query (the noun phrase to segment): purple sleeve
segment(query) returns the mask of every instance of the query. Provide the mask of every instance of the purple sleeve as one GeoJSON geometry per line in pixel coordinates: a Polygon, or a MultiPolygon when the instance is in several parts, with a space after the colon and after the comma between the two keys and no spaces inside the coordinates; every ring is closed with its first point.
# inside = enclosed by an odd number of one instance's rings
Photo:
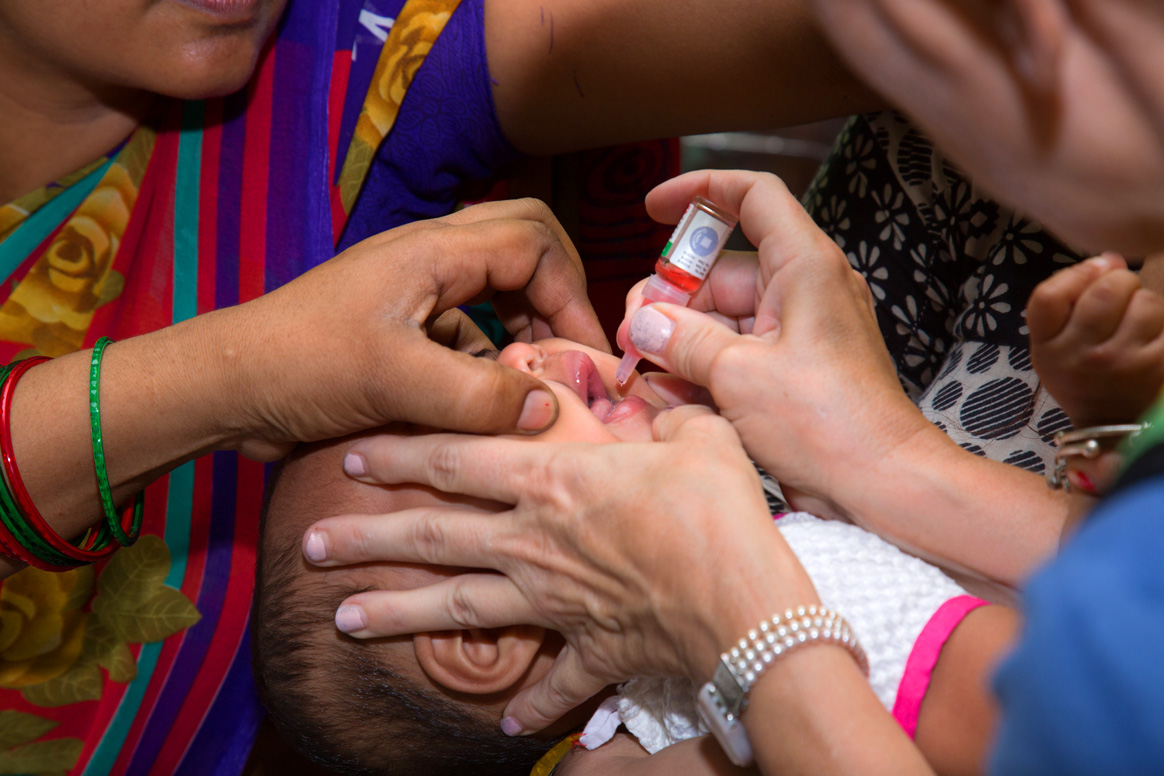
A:
{"type": "Polygon", "coordinates": [[[412,81],[396,122],[377,154],[339,245],[339,251],[377,232],[417,220],[445,215],[454,209],[467,183],[491,178],[501,166],[519,156],[503,135],[496,115],[485,49],[483,0],[462,0],[412,81]]]}

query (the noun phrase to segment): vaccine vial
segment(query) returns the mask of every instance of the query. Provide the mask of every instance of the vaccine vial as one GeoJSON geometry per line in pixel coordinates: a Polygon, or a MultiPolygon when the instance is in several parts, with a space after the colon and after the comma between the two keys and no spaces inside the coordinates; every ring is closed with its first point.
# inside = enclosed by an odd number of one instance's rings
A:
{"type": "MultiPolygon", "coordinates": [[[[685,306],[706,279],[738,222],[737,218],[703,197],[696,197],[688,207],[665,246],[655,266],[655,273],[649,279],[642,293],[647,302],[666,302],[685,306]]],[[[641,357],[630,347],[621,360],[616,376],[618,384],[624,386],[641,357]]]]}
{"type": "Polygon", "coordinates": [[[739,220],[703,197],[696,197],[688,207],[662,252],[655,266],[655,275],[681,292],[690,295],[695,293],[709,274],[739,220]]]}

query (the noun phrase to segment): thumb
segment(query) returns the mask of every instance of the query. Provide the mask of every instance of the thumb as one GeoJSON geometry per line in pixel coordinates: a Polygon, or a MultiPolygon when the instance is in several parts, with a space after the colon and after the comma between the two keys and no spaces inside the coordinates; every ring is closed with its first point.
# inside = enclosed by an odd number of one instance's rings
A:
{"type": "Polygon", "coordinates": [[[629,341],[637,351],[668,371],[692,383],[710,388],[711,371],[718,355],[726,348],[739,340],[742,336],[705,314],[675,305],[659,303],[641,307],[631,319],[628,330],[629,341]]]}
{"type": "Polygon", "coordinates": [[[558,401],[549,388],[532,376],[490,359],[474,357],[445,347],[426,338],[412,344],[413,354],[402,361],[410,366],[395,377],[393,389],[405,399],[398,415],[385,420],[402,420],[446,430],[476,433],[538,433],[552,426],[558,415],[558,401]]]}
{"type": "Polygon", "coordinates": [[[592,675],[582,665],[577,651],[568,646],[562,649],[547,674],[534,685],[517,694],[507,705],[501,725],[507,735],[522,735],[542,730],[596,694],[607,686],[607,682],[592,675]]]}

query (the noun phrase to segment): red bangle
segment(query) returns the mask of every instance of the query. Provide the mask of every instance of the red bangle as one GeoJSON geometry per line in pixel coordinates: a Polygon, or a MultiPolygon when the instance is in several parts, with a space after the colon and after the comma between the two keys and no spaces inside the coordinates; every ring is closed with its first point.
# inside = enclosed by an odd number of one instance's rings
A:
{"type": "MultiPolygon", "coordinates": [[[[89,563],[106,558],[118,548],[112,542],[97,551],[92,549],[99,536],[99,531],[90,529],[78,544],[74,545],[61,537],[49,526],[37,509],[23,482],[16,465],[11,432],[10,415],[11,404],[17,382],[30,367],[52,359],[41,356],[23,360],[12,369],[0,390],[0,459],[3,465],[3,472],[15,501],[27,523],[48,544],[58,552],[80,563],[89,563]]],[[[16,556],[26,562],[30,562],[23,551],[16,556]]],[[[13,543],[21,550],[17,541],[13,543]]],[[[14,538],[9,534],[5,539],[14,538]]]]}

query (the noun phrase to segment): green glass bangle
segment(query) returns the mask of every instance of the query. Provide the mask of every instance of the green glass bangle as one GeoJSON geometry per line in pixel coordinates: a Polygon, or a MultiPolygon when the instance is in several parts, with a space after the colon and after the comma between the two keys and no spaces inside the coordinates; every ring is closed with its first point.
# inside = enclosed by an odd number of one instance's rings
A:
{"type": "Polygon", "coordinates": [[[114,539],[123,546],[133,545],[139,535],[144,509],[144,491],[138,493],[134,500],[132,518],[128,534],[123,527],[122,521],[112,500],[111,490],[106,467],[100,416],[99,389],[99,380],[101,361],[105,350],[112,340],[106,336],[96,342],[92,350],[89,385],[90,405],[90,415],[94,463],[100,496],[108,528],[114,539]]]}

